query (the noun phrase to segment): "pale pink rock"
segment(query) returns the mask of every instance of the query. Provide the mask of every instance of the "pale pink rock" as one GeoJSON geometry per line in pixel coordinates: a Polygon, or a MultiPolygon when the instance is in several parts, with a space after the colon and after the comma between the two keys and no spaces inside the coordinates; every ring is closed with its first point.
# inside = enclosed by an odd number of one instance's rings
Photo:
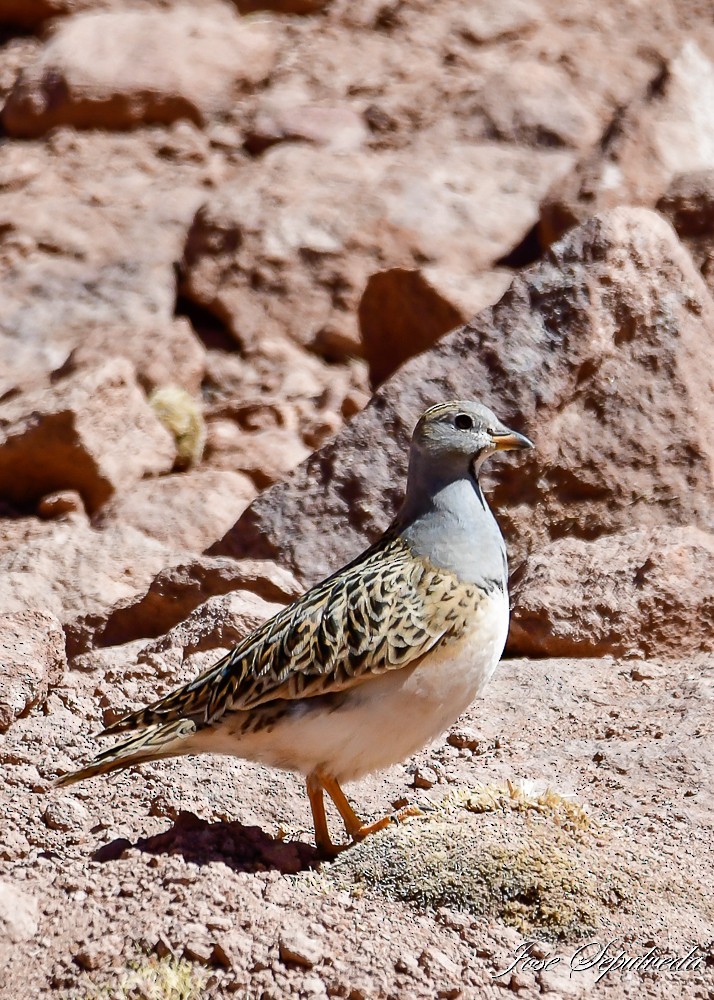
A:
{"type": "Polygon", "coordinates": [[[0,731],[6,730],[14,720],[43,700],[47,695],[49,685],[59,683],[66,666],[65,642],[61,624],[55,616],[40,610],[27,610],[9,614],[0,614],[0,660],[2,667],[0,678],[0,731]]]}
{"type": "Polygon", "coordinates": [[[116,490],[130,486],[147,474],[169,471],[175,460],[175,443],[154,414],[137,384],[132,365],[124,359],[115,358],[95,368],[81,371],[60,381],[50,390],[18,396],[4,406],[0,427],[0,494],[15,504],[31,502],[52,491],[73,489],[80,493],[89,511],[97,510],[116,490]]]}
{"type": "Polygon", "coordinates": [[[186,117],[200,124],[215,113],[229,110],[239,92],[268,78],[277,55],[277,37],[269,23],[241,21],[227,5],[215,5],[202,12],[189,5],[177,5],[170,10],[105,11],[78,15],[62,24],[45,46],[36,61],[22,72],[6,103],[2,117],[9,134],[25,137],[40,135],[60,124],[83,128],[126,128],[150,122],[168,123],[186,117]]]}

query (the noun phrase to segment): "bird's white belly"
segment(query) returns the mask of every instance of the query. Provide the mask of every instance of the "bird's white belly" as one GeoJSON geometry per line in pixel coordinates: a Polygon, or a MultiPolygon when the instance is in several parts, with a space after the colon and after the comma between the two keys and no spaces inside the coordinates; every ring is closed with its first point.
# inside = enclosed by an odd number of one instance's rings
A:
{"type": "Polygon", "coordinates": [[[214,734],[210,750],[227,753],[306,774],[319,766],[340,781],[350,781],[403,760],[437,737],[464,712],[488,681],[501,656],[508,635],[508,595],[498,591],[480,604],[469,632],[460,640],[449,643],[428,656],[417,666],[393,670],[367,680],[348,691],[333,710],[319,709],[319,700],[307,699],[297,702],[274,727],[240,737],[231,731],[229,721],[214,734]]]}

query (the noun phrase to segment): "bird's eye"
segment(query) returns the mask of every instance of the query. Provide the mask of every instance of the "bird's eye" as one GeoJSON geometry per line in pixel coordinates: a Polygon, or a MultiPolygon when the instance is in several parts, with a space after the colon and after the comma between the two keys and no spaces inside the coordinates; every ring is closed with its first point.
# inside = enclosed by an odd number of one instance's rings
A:
{"type": "Polygon", "coordinates": [[[473,429],[473,419],[468,414],[460,413],[455,416],[454,423],[457,429],[468,430],[473,429]]]}

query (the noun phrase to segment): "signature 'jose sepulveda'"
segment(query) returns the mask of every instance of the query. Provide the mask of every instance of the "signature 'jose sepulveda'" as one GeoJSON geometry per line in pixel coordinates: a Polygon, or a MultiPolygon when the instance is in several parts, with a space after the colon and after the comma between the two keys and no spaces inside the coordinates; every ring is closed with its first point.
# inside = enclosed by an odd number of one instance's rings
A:
{"type": "Polygon", "coordinates": [[[575,972],[596,971],[596,983],[612,972],[641,972],[646,970],[675,973],[683,973],[697,971],[703,967],[705,956],[698,946],[693,946],[686,955],[667,954],[654,945],[639,953],[630,954],[614,941],[605,942],[591,941],[578,948],[569,956],[557,954],[544,954],[544,946],[534,941],[525,941],[512,953],[507,967],[492,974],[492,978],[497,979],[510,973],[527,971],[534,972],[545,971],[563,963],[569,967],[571,977],[575,972]]]}

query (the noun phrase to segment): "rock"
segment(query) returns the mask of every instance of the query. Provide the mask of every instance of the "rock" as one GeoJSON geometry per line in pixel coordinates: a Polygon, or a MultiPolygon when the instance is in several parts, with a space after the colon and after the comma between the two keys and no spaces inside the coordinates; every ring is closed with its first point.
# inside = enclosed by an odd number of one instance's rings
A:
{"type": "Polygon", "coordinates": [[[244,351],[254,350],[265,338],[282,339],[286,336],[303,345],[319,344],[321,331],[329,328],[331,337],[357,343],[356,308],[369,275],[384,268],[421,266],[426,261],[463,274],[485,271],[521,241],[537,219],[537,205],[551,180],[565,173],[573,156],[559,151],[528,151],[493,143],[463,144],[441,133],[421,136],[408,157],[395,151],[369,152],[358,158],[325,155],[323,150],[300,144],[281,144],[268,150],[261,159],[261,170],[244,177],[241,182],[211,198],[197,214],[189,232],[181,268],[181,295],[212,314],[225,325],[244,351]]]}
{"type": "Polygon", "coordinates": [[[711,236],[714,225],[714,169],[705,169],[675,176],[671,184],[657,203],[657,209],[668,217],[680,237],[690,237],[711,236]]]}
{"type": "Polygon", "coordinates": [[[172,475],[142,480],[129,489],[118,494],[102,508],[95,525],[103,528],[111,524],[130,526],[166,545],[200,553],[221,537],[247,506],[256,492],[251,480],[237,472],[214,469],[197,469],[172,475]]]}
{"type": "Polygon", "coordinates": [[[280,91],[268,95],[258,110],[245,140],[246,147],[255,155],[278,143],[299,141],[312,143],[339,153],[353,153],[364,146],[369,135],[362,116],[353,108],[345,104],[328,105],[306,104],[289,91],[280,91]]]}
{"type": "Polygon", "coordinates": [[[310,449],[304,444],[296,430],[289,428],[266,429],[255,433],[246,433],[231,421],[213,421],[208,425],[206,461],[217,469],[236,469],[249,476],[259,490],[280,480],[310,455],[310,449]]]}
{"type": "MultiPolygon", "coordinates": [[[[138,366],[140,382],[148,382],[172,350],[175,354],[176,379],[180,384],[192,367],[182,329],[173,322],[176,299],[174,264],[180,256],[187,225],[206,196],[201,184],[207,165],[158,154],[159,137],[149,130],[140,137],[96,131],[82,133],[58,129],[43,144],[6,143],[0,165],[0,261],[3,271],[3,308],[0,317],[0,393],[26,391],[53,373],[61,374],[73,351],[88,341],[88,353],[107,352],[95,360],[101,364],[113,353],[130,357],[138,366]],[[142,345],[136,341],[144,333],[153,341],[142,345]],[[171,342],[160,349],[157,338],[171,342]],[[112,162],[111,178],[104,166],[112,162]]],[[[184,130],[197,138],[202,134],[190,123],[179,123],[161,137],[162,142],[184,130]]]]}
{"type": "Polygon", "coordinates": [[[714,469],[714,393],[708,368],[702,364],[714,332],[714,307],[703,282],[668,225],[659,215],[638,209],[618,209],[592,219],[552,248],[547,260],[519,276],[499,303],[412,360],[377,391],[369,406],[332,441],[281,484],[262,494],[212,552],[218,556],[279,558],[309,585],[353,557],[388,524],[402,498],[410,433],[422,409],[445,398],[477,398],[494,408],[504,420],[534,437],[537,450],[520,461],[492,462],[484,484],[508,538],[513,567],[546,541],[564,536],[591,538],[637,526],[694,524],[711,531],[711,486],[714,469]]]}
{"type": "Polygon", "coordinates": [[[658,210],[668,217],[698,266],[711,293],[714,292],[714,241],[711,236],[714,229],[714,169],[677,175],[657,203],[658,210]]]}
{"type": "Polygon", "coordinates": [[[215,964],[237,971],[242,968],[246,960],[246,956],[250,954],[252,942],[250,936],[244,931],[236,928],[217,936],[214,946],[212,960],[215,964]]]}
{"type": "Polygon", "coordinates": [[[0,660],[2,664],[0,679],[0,731],[6,731],[12,722],[46,697],[49,685],[59,683],[66,666],[65,643],[63,631],[57,618],[45,611],[24,610],[9,614],[0,614],[0,660]]]}
{"type": "Polygon", "coordinates": [[[183,659],[194,653],[218,648],[229,649],[247,636],[266,620],[279,612],[284,605],[280,603],[269,602],[249,591],[234,591],[229,594],[213,597],[198,607],[183,621],[171,629],[163,636],[148,644],[139,655],[139,661],[148,662],[148,657],[174,649],[180,649],[183,659]]]}
{"type": "Polygon", "coordinates": [[[413,787],[417,789],[429,789],[439,782],[439,774],[434,768],[426,765],[416,767],[413,776],[413,787]]]}
{"type": "Polygon", "coordinates": [[[559,238],[567,229],[600,210],[627,203],[654,206],[677,175],[714,168],[714,125],[709,112],[714,95],[714,64],[693,40],[688,40],[667,66],[665,73],[660,69],[642,96],[616,117],[600,143],[580,161],[570,176],[553,187],[542,203],[539,230],[541,242],[546,245],[559,238]]]}
{"type": "Polygon", "coordinates": [[[465,749],[473,752],[478,753],[485,741],[484,737],[475,728],[461,725],[458,725],[451,730],[447,737],[447,741],[450,745],[459,749],[465,749]]]}
{"type": "Polygon", "coordinates": [[[59,382],[50,391],[21,395],[5,404],[0,431],[0,495],[17,505],[32,502],[52,491],[70,489],[78,490],[89,512],[95,511],[118,489],[131,485],[146,474],[168,471],[174,463],[175,447],[171,437],[152,412],[136,383],[132,366],[123,359],[115,358],[96,368],[78,373],[59,382]]]}
{"type": "Polygon", "coordinates": [[[67,797],[62,797],[49,802],[45,809],[42,817],[45,824],[49,829],[63,831],[80,831],[88,825],[90,818],[87,808],[78,800],[67,797]]]}
{"type": "Polygon", "coordinates": [[[215,5],[202,12],[189,5],[176,5],[170,10],[105,11],[78,15],[60,25],[34,62],[21,73],[1,113],[6,133],[20,137],[34,137],[60,125],[87,128],[124,129],[150,123],[169,123],[184,117],[202,125],[211,115],[230,110],[238,93],[267,79],[277,57],[277,39],[270,23],[241,21],[226,5],[215,5]]]}
{"type": "Polygon", "coordinates": [[[0,886],[0,956],[9,944],[18,944],[34,937],[38,930],[39,922],[39,909],[37,900],[26,891],[18,888],[6,881],[1,881],[0,886]]]}
{"type": "Polygon", "coordinates": [[[543,20],[544,12],[540,4],[529,0],[487,0],[460,12],[456,26],[466,39],[479,45],[492,42],[506,35],[522,32],[543,20]]]}
{"type": "Polygon", "coordinates": [[[120,934],[105,933],[99,939],[87,941],[74,954],[74,960],[80,968],[90,971],[107,968],[123,952],[124,940],[120,934]]]}
{"type": "Polygon", "coordinates": [[[283,962],[291,962],[307,968],[311,968],[320,962],[324,953],[322,944],[314,938],[310,937],[298,928],[284,928],[280,935],[278,943],[280,957],[283,962]]]}
{"type": "Polygon", "coordinates": [[[241,356],[209,351],[207,376],[205,382],[207,438],[204,460],[209,466],[247,472],[260,488],[281,478],[308,456],[320,435],[333,433],[366,402],[367,372],[364,363],[353,361],[346,365],[330,364],[283,338],[279,340],[263,340],[258,347],[241,356]]]}
{"type": "Polygon", "coordinates": [[[49,494],[41,499],[37,506],[37,513],[39,517],[47,520],[64,519],[71,518],[76,515],[81,520],[86,520],[86,513],[81,495],[76,491],[70,489],[49,494]]]}
{"type": "Polygon", "coordinates": [[[539,656],[617,656],[638,652],[646,656],[686,657],[700,651],[712,652],[714,645],[714,535],[692,527],[664,527],[606,535],[592,541],[561,538],[530,556],[516,592],[508,650],[516,655],[539,656]]]}
{"type": "Polygon", "coordinates": [[[86,520],[40,521],[33,518],[0,519],[0,613],[12,613],[35,607],[53,614],[67,627],[78,617],[105,613],[119,602],[131,599],[144,592],[158,572],[167,565],[177,562],[187,554],[175,548],[170,548],[125,525],[113,525],[102,531],[91,528],[86,520]]]}
{"type": "Polygon", "coordinates": [[[188,616],[192,611],[209,598],[236,590],[251,591],[267,602],[288,603],[304,591],[292,574],[277,564],[266,560],[235,560],[219,557],[199,556],[190,561],[167,567],[156,576],[146,593],[136,599],[120,603],[105,614],[88,615],[74,622],[67,632],[68,655],[74,656],[90,648],[118,645],[139,638],[154,638],[163,634],[188,616]]]}
{"type": "Polygon", "coordinates": [[[475,97],[475,116],[482,119],[485,134],[525,145],[587,149],[600,137],[601,125],[598,114],[587,105],[587,94],[574,91],[571,77],[561,67],[549,65],[539,60],[520,59],[515,63],[496,70],[485,79],[482,92],[475,97]]]}
{"type": "Polygon", "coordinates": [[[260,10],[268,10],[283,14],[296,14],[300,15],[316,13],[328,6],[331,0],[235,0],[236,5],[241,12],[245,14],[260,10]]]}
{"type": "Polygon", "coordinates": [[[179,386],[195,397],[199,392],[205,371],[205,349],[185,318],[180,317],[169,323],[137,324],[132,326],[104,324],[90,328],[64,364],[64,371],[78,371],[84,368],[96,366],[110,356],[127,358],[134,366],[139,383],[146,393],[169,384],[179,386]]]}
{"type": "Polygon", "coordinates": [[[50,18],[68,13],[73,4],[72,0],[0,0],[0,24],[14,28],[26,29],[34,29],[50,18]]]}
{"type": "Polygon", "coordinates": [[[364,355],[368,362],[372,385],[377,386],[394,373],[404,361],[429,348],[444,334],[470,319],[474,314],[497,300],[510,282],[511,276],[497,275],[488,286],[482,280],[472,292],[473,308],[463,308],[463,297],[452,293],[453,285],[443,273],[436,275],[428,269],[393,268],[370,276],[359,304],[358,314],[364,355]]]}

